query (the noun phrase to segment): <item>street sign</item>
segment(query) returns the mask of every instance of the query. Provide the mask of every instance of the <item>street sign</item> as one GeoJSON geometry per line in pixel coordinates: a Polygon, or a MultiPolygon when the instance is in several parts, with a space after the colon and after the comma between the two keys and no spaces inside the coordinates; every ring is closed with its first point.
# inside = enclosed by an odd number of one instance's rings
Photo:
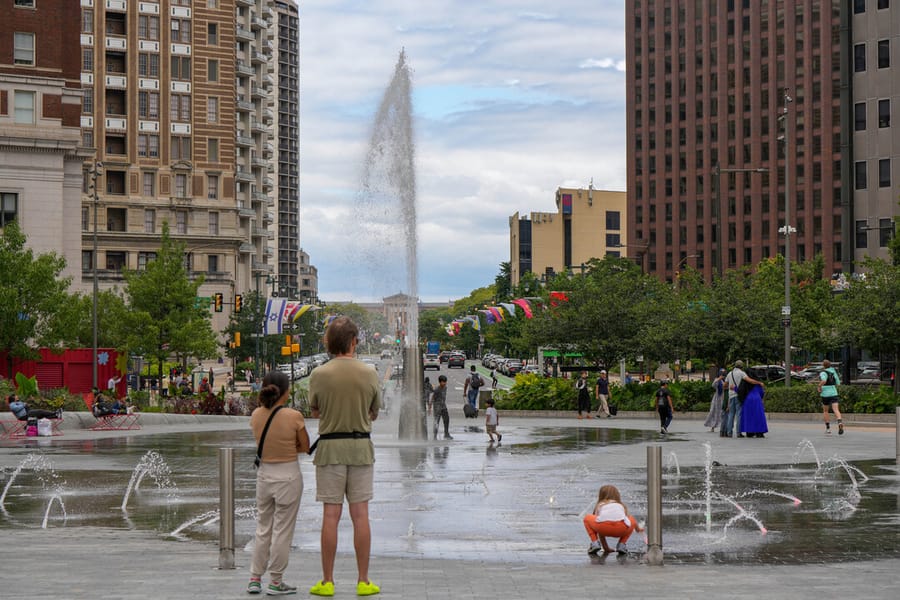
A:
{"type": "Polygon", "coordinates": [[[782,316],[787,316],[788,318],[791,314],[791,307],[789,306],[782,306],[781,308],[781,312],[782,316]]]}
{"type": "Polygon", "coordinates": [[[791,317],[787,317],[782,319],[782,326],[786,328],[791,326],[791,317]]]}

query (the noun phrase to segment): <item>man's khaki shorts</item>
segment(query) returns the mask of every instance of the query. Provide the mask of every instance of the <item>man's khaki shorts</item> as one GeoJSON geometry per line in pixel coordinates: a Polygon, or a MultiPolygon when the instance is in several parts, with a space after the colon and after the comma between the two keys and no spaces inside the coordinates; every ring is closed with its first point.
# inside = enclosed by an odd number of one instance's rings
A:
{"type": "Polygon", "coordinates": [[[316,474],[317,490],[316,497],[317,501],[329,504],[343,504],[345,496],[349,504],[369,502],[373,497],[374,465],[343,465],[333,464],[316,467],[316,474]]]}

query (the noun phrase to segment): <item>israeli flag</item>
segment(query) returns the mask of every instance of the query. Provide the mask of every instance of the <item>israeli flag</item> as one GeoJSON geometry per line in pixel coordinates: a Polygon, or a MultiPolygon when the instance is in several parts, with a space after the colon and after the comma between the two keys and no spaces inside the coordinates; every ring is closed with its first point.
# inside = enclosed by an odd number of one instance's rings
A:
{"type": "Polygon", "coordinates": [[[283,330],[283,322],[287,300],[271,298],[267,300],[264,325],[263,331],[264,335],[268,335],[281,334],[283,330]]]}

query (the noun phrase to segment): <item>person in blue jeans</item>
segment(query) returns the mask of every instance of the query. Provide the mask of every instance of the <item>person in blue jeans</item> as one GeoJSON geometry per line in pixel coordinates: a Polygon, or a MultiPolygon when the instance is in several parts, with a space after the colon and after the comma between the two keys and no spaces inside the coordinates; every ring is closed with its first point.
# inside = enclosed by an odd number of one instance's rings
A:
{"type": "Polygon", "coordinates": [[[467,398],[468,403],[472,406],[472,408],[477,410],[478,393],[480,388],[484,383],[484,382],[480,375],[477,373],[475,364],[470,366],[470,374],[465,381],[464,386],[464,394],[467,398]]]}

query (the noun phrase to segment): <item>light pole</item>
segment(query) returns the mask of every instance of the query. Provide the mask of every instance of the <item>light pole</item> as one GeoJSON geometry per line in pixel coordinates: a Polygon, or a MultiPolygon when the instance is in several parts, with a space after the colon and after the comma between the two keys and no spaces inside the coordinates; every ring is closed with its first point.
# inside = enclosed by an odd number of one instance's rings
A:
{"type": "Polygon", "coordinates": [[[92,171],[93,203],[93,230],[92,263],[93,294],[92,301],[92,348],[93,352],[92,369],[92,389],[98,388],[98,295],[99,291],[97,263],[98,265],[98,197],[97,182],[98,176],[102,173],[103,165],[101,161],[95,161],[92,171]]]}
{"type": "Polygon", "coordinates": [[[260,271],[255,271],[256,295],[256,315],[255,356],[255,362],[254,364],[255,370],[254,376],[257,381],[260,374],[260,338],[263,329],[261,319],[261,307],[260,284],[260,271]]]}
{"type": "Polygon", "coordinates": [[[784,359],[786,376],[785,381],[785,387],[789,389],[791,381],[790,373],[792,369],[791,344],[790,267],[790,244],[791,234],[797,231],[790,224],[790,168],[789,123],[788,119],[789,115],[788,106],[793,101],[786,88],[784,94],[784,102],[783,113],[780,119],[783,123],[784,129],[783,137],[785,156],[785,225],[777,230],[785,236],[784,264],[784,286],[785,298],[782,310],[782,321],[784,328],[784,359]]]}
{"type": "Polygon", "coordinates": [[[717,269],[720,278],[724,276],[724,269],[725,261],[723,251],[724,221],[722,217],[724,213],[721,206],[721,173],[740,173],[744,172],[753,173],[768,173],[768,168],[721,168],[718,160],[713,168],[713,179],[715,187],[715,198],[714,205],[716,221],[717,269]]]}

